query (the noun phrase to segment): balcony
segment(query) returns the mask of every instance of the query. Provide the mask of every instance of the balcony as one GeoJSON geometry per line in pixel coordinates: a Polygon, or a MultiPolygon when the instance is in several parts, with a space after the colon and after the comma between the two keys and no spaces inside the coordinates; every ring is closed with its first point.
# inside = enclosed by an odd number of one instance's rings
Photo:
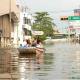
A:
{"type": "Polygon", "coordinates": [[[30,31],[31,31],[31,26],[30,26],[27,24],[23,24],[23,28],[25,28],[30,31]]]}
{"type": "Polygon", "coordinates": [[[0,3],[0,16],[11,13],[11,19],[12,17],[13,21],[17,21],[19,18],[19,12],[20,12],[17,6],[16,5],[16,0],[2,0],[0,3]]]}

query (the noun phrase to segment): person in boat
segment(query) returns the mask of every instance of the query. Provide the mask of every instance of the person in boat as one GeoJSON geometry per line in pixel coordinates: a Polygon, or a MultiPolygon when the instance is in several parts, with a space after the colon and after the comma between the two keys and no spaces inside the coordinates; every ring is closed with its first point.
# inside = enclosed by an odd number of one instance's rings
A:
{"type": "Polygon", "coordinates": [[[36,51],[37,55],[38,55],[44,52],[43,44],[42,44],[41,40],[38,39],[37,42],[36,47],[36,51]]]}
{"type": "Polygon", "coordinates": [[[27,39],[26,42],[28,47],[31,47],[31,43],[30,39],[27,39]]]}
{"type": "Polygon", "coordinates": [[[44,63],[43,62],[43,54],[44,50],[42,42],[40,39],[37,39],[36,50],[36,60],[38,64],[44,63]]]}
{"type": "Polygon", "coordinates": [[[37,47],[42,48],[43,46],[42,42],[39,38],[35,38],[32,42],[32,47],[37,47]]]}
{"type": "Polygon", "coordinates": [[[36,47],[39,48],[43,48],[43,46],[42,41],[38,39],[37,42],[36,47]]]}
{"type": "Polygon", "coordinates": [[[32,40],[32,47],[36,47],[37,43],[37,39],[33,39],[35,40],[32,40]]]}
{"type": "Polygon", "coordinates": [[[25,48],[28,47],[26,40],[25,41],[24,39],[22,44],[20,44],[21,48],[25,48]]]}

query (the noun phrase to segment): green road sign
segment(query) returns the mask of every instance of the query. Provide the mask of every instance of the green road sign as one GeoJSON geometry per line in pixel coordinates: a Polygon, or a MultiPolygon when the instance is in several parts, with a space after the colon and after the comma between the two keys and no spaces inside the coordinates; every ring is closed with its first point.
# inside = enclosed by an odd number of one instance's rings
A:
{"type": "Polygon", "coordinates": [[[70,16],[69,15],[68,20],[80,20],[80,16],[70,16]]]}

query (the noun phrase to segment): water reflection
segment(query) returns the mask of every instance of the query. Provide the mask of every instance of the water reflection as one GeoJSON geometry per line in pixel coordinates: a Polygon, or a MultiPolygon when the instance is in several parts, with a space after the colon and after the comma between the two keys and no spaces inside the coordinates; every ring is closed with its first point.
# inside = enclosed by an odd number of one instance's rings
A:
{"type": "Polygon", "coordinates": [[[71,65],[71,69],[70,78],[73,79],[80,80],[80,51],[77,50],[75,53],[75,54],[72,55],[72,59],[71,57],[72,63],[74,65],[71,65]]]}
{"type": "Polygon", "coordinates": [[[80,80],[80,45],[78,44],[62,43],[57,43],[53,45],[49,45],[45,46],[46,50],[46,52],[45,53],[38,56],[38,57],[34,54],[21,54],[17,55],[16,52],[12,51],[14,53],[9,53],[9,52],[5,54],[4,55],[1,51],[0,54],[0,80],[80,80]],[[3,74],[3,76],[7,75],[7,77],[2,77],[3,74]]]}
{"type": "Polygon", "coordinates": [[[6,49],[0,49],[0,80],[13,80],[11,79],[16,80],[17,80],[19,76],[18,75],[18,54],[16,50],[14,49],[10,50],[12,49],[8,49],[4,48],[6,49]]]}
{"type": "Polygon", "coordinates": [[[36,56],[32,55],[34,56],[29,55],[25,55],[24,57],[24,55],[20,55],[19,58],[19,68],[20,76],[20,80],[32,80],[31,77],[32,79],[33,70],[34,60],[35,58],[34,57],[36,56]]]}
{"type": "Polygon", "coordinates": [[[24,55],[26,56],[22,55],[24,56],[20,55],[19,58],[19,66],[20,76],[20,80],[42,80],[43,77],[43,80],[44,80],[44,76],[45,78],[48,74],[48,72],[52,70],[51,64],[53,64],[53,54],[49,53],[51,54],[44,54],[46,53],[42,54],[37,57],[36,58],[36,54],[35,56],[33,55],[24,55]]]}
{"type": "Polygon", "coordinates": [[[80,45],[78,44],[63,43],[57,43],[56,45],[55,43],[53,47],[51,44],[51,47],[47,46],[47,49],[48,51],[45,52],[49,52],[50,49],[51,54],[52,53],[54,53],[54,63],[53,68],[51,72],[51,73],[52,74],[47,77],[51,79],[49,80],[54,80],[52,79],[57,80],[74,80],[72,79],[79,80],[80,78],[80,45]]]}

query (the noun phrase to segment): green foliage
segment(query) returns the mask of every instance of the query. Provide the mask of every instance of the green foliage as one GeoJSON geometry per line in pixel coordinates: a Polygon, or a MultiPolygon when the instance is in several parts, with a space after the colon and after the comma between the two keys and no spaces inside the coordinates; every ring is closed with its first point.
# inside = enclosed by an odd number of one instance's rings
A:
{"type": "Polygon", "coordinates": [[[53,25],[54,25],[52,21],[54,20],[50,17],[49,18],[49,14],[46,12],[36,12],[36,16],[34,16],[35,18],[35,22],[32,27],[34,30],[39,30],[44,32],[44,35],[40,36],[39,36],[42,40],[46,39],[47,36],[53,36],[53,25]]]}

